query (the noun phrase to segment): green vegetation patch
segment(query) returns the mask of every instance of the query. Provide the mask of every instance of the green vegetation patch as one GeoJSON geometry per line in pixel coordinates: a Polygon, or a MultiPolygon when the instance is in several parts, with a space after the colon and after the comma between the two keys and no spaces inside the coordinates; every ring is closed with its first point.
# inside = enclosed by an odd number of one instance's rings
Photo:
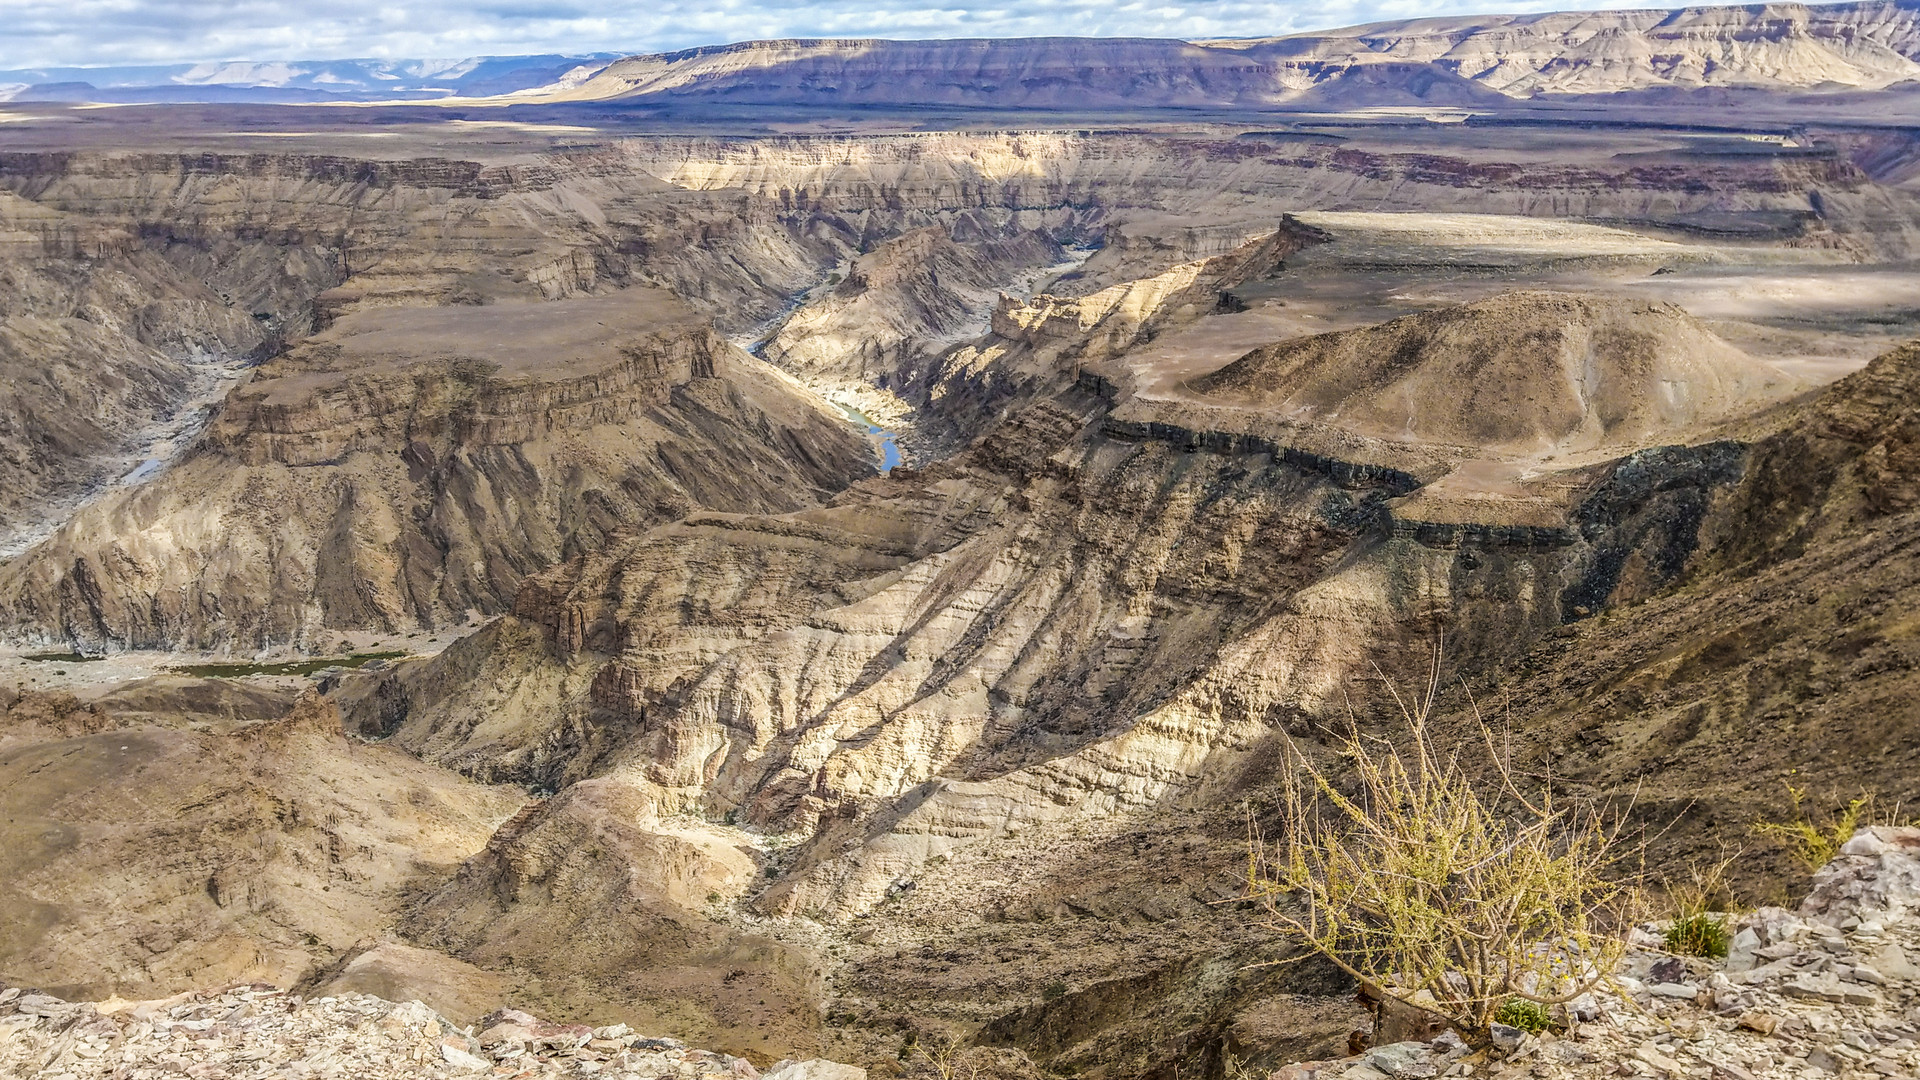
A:
{"type": "Polygon", "coordinates": [[[168,670],[198,677],[223,678],[235,678],[253,675],[311,675],[328,668],[359,668],[373,661],[390,659],[407,655],[399,650],[350,654],[351,656],[278,663],[215,663],[172,666],[168,670]]]}
{"type": "Polygon", "coordinates": [[[1495,1022],[1536,1034],[1547,1030],[1551,1025],[1551,1015],[1547,1005],[1516,996],[1504,1002],[1492,1017],[1495,1022]]]}
{"type": "Polygon", "coordinates": [[[1729,938],[1725,919],[1703,912],[1695,912],[1677,917],[1664,932],[1666,950],[1679,955],[1715,958],[1725,958],[1728,952],[1729,938]]]}
{"type": "Polygon", "coordinates": [[[24,655],[23,659],[31,661],[48,662],[75,663],[95,662],[106,659],[104,655],[87,655],[74,652],[60,652],[56,653],[45,653],[24,655]]]}

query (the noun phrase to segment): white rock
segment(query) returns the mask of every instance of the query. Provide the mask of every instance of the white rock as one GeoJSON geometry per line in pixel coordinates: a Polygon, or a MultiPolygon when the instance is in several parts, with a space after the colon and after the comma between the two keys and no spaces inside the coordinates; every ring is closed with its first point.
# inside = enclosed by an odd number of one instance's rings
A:
{"type": "Polygon", "coordinates": [[[809,1059],[804,1061],[779,1063],[772,1071],[762,1074],[762,1080],[867,1080],[866,1069],[822,1059],[809,1059]]]}
{"type": "Polygon", "coordinates": [[[1652,1046],[1643,1045],[1633,1050],[1633,1058],[1649,1066],[1657,1072],[1670,1076],[1685,1076],[1684,1067],[1652,1046]]]}
{"type": "Polygon", "coordinates": [[[1816,873],[1813,890],[1800,907],[1801,914],[1835,926],[1849,920],[1873,920],[1889,926],[1920,905],[1920,828],[1874,826],[1858,830],[1833,861],[1816,873]]]}
{"type": "Polygon", "coordinates": [[[1913,981],[1920,980],[1920,968],[1913,964],[1899,945],[1890,943],[1874,951],[1870,956],[1874,969],[1890,979],[1901,981],[1913,981]]]}
{"type": "Polygon", "coordinates": [[[446,1063],[454,1068],[469,1072],[490,1069],[493,1063],[448,1044],[442,1044],[440,1048],[442,1056],[446,1063]]]}
{"type": "Polygon", "coordinates": [[[1752,927],[1744,927],[1735,934],[1730,942],[1726,964],[1726,971],[1739,972],[1751,970],[1756,965],[1755,951],[1763,944],[1759,933],[1752,927]]]}

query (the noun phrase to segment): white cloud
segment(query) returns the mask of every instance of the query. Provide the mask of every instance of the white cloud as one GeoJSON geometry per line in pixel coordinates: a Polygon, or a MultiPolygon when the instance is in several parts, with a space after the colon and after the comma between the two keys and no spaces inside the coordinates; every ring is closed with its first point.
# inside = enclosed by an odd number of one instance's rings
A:
{"type": "Polygon", "coordinates": [[[938,1],[920,6],[871,0],[784,3],[774,0],[448,0],[406,3],[368,0],[0,0],[0,69],[76,65],[296,59],[435,57],[545,53],[654,52],[758,38],[835,36],[886,37],[1134,36],[1159,37],[1260,36],[1373,21],[1438,15],[1624,6],[1599,0],[1127,0],[938,1]]]}

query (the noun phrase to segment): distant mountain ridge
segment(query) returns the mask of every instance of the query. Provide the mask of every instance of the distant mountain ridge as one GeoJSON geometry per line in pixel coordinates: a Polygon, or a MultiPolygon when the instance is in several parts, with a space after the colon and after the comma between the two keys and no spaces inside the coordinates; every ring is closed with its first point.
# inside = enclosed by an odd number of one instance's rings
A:
{"type": "Polygon", "coordinates": [[[1878,90],[1903,83],[1920,88],[1920,0],[1865,0],[1828,5],[1770,4],[1417,19],[1282,36],[1188,41],[1156,38],[862,39],[761,40],[653,54],[202,64],[165,67],[0,71],[0,99],[132,101],[274,101],[488,99],[512,102],[714,103],[748,105],[1066,110],[1179,109],[1310,109],[1407,106],[1497,108],[1506,101],[1543,95],[1598,95],[1654,90],[1737,89],[1806,92],[1878,90]]]}
{"type": "Polygon", "coordinates": [[[100,67],[58,67],[0,70],[0,100],[315,102],[339,100],[428,100],[453,96],[480,97],[507,94],[537,87],[564,88],[570,75],[582,80],[621,53],[581,55],[541,55],[444,59],[371,59],[270,61],[100,67]]]}
{"type": "Polygon", "coordinates": [[[713,100],[740,103],[969,106],[1007,108],[1209,108],[1426,105],[1485,106],[1538,94],[1603,94],[1654,89],[1873,90],[1920,78],[1920,0],[1871,0],[1830,5],[1776,4],[1423,19],[1269,38],[1203,40],[1055,38],[904,41],[849,39],[763,41],[623,58],[577,85],[530,95],[552,100],[713,100]]]}

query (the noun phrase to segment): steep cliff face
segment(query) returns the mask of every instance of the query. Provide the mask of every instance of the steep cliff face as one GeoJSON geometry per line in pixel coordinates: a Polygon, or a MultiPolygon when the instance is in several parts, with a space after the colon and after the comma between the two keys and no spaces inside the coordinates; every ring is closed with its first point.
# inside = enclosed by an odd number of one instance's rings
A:
{"type": "MultiPolygon", "coordinates": [[[[1391,507],[1411,478],[1288,452],[1273,444],[1114,424],[1112,390],[1092,375],[1024,405],[948,462],[862,482],[820,508],[784,515],[694,514],[552,568],[525,583],[513,612],[426,663],[410,663],[342,689],[350,725],[477,778],[593,793],[528,819],[559,837],[641,827],[632,850],[672,847],[672,834],[650,816],[678,812],[778,837],[770,874],[740,893],[759,914],[817,918],[853,934],[829,1011],[877,1030],[925,1009],[1054,1063],[1151,1073],[1170,1041],[1251,1055],[1332,1044],[1351,1019],[1281,995],[1332,990],[1337,981],[1296,968],[1268,978],[1243,971],[1268,945],[1223,907],[1244,842],[1238,801],[1268,781],[1281,732],[1312,739],[1349,704],[1370,711],[1378,670],[1414,678],[1438,627],[1463,669],[1486,670],[1590,611],[1670,586],[1698,550],[1704,507],[1739,479],[1744,450],[1731,446],[1651,452],[1591,473],[1560,532],[1479,525],[1401,531],[1391,507]],[[1057,1005],[1034,1001],[1054,980],[1072,989],[1057,1005]]],[[[522,966],[543,953],[530,928],[541,911],[569,925],[596,910],[586,885],[545,893],[500,857],[486,856],[432,900],[419,938],[488,964],[509,949],[522,966]]],[[[523,858],[571,866],[550,844],[523,858]]],[[[1049,348],[1071,339],[1064,315],[1049,348]]]]}
{"type": "MultiPolygon", "coordinates": [[[[254,322],[317,331],[266,357],[187,456],[145,485],[109,495],[0,573],[0,612],[24,636],[241,649],[331,640],[336,629],[482,626],[436,658],[350,679],[335,694],[354,732],[478,780],[551,793],[461,853],[462,871],[412,877],[404,912],[384,893],[362,910],[578,1016],[663,998],[686,1033],[753,1028],[805,1046],[819,995],[872,1032],[938,1014],[1082,1071],[1147,1076],[1171,1062],[1140,1047],[1338,1045],[1348,1016],[1280,998],[1338,980],[1247,973],[1264,945],[1226,901],[1244,840],[1239,805],[1270,777],[1280,732],[1311,739],[1348,704],[1369,711],[1375,668],[1416,677],[1437,628],[1468,679],[1530,681],[1515,700],[1548,717],[1587,675],[1555,650],[1643,616],[1613,659],[1667,672],[1659,634],[1733,609],[1689,606],[1688,574],[1756,581],[1812,551],[1832,560],[1803,589],[1859,604],[1822,624],[1823,672],[1874,673],[1904,664],[1903,624],[1868,593],[1896,581],[1911,461],[1905,369],[1886,361],[1773,442],[1658,446],[1736,408],[1742,359],[1670,309],[1557,296],[1516,314],[1494,304],[1357,331],[1301,351],[1270,334],[1237,344],[1241,400],[1174,394],[1136,374],[1233,319],[1316,233],[1281,217],[1293,205],[1501,210],[1660,221],[1760,222],[1786,245],[1851,245],[1909,198],[1837,153],[1729,155],[1699,169],[1621,156],[1515,163],[1496,146],[1428,154],[1281,135],[1228,139],[1057,134],[738,140],[642,138],[505,165],[257,157],[48,162],[22,192],[61,213],[146,223],[169,263],[206,277],[285,256],[254,322]],[[728,347],[844,263],[861,271],[776,334],[784,363],[838,379],[899,372],[953,458],[875,478],[865,442],[778,371],[728,347]],[[1026,298],[989,295],[995,277],[1096,237],[1108,246],[1075,275],[1026,298]],[[1509,384],[1494,418],[1434,405],[1408,433],[1401,408],[1434,386],[1494,375],[1509,384]],[[1475,473],[1520,457],[1509,441],[1613,430],[1579,464],[1475,473]],[[829,943],[837,984],[823,989],[800,952],[718,923],[728,917],[829,943]],[[1304,391],[1343,438],[1312,447],[1285,439],[1277,409],[1304,391]],[[985,334],[930,355],[961,313],[988,317],[985,334]],[[1715,408],[1672,412],[1668,383],[1708,386],[1715,408]],[[870,351],[853,330],[882,321],[870,351]]],[[[1742,643],[1724,640],[1682,663],[1673,697],[1605,698],[1627,736],[1589,775],[1611,784],[1678,745],[1693,706],[1742,643]],[[1641,743],[1636,718],[1656,712],[1681,726],[1641,743]]],[[[170,883],[154,920],[201,918],[166,858],[126,874],[170,883]]],[[[1754,701],[1801,693],[1769,682],[1808,653],[1739,666],[1754,701]]],[[[200,739],[167,751],[251,770],[200,739]]],[[[265,856],[234,867],[278,883],[298,876],[265,856]]],[[[225,970],[198,944],[165,970],[225,970]]],[[[262,972],[310,957],[276,937],[262,972]]],[[[242,838],[272,830],[266,812],[232,815],[242,838]]],[[[296,763],[320,775],[338,748],[328,743],[296,763]]],[[[72,746],[17,759],[24,778],[72,746]]],[[[1771,599],[1753,621],[1791,622],[1771,599]]]]}
{"type": "Polygon", "coordinates": [[[131,467],[122,457],[146,433],[158,431],[219,380],[223,365],[259,344],[266,332],[256,321],[226,305],[211,288],[149,248],[122,224],[66,214],[0,190],[0,466],[0,552],[11,553],[38,537],[46,524],[85,490],[131,467]]]}
{"type": "Polygon", "coordinates": [[[854,260],[843,283],[787,320],[761,352],[766,359],[805,377],[902,391],[925,380],[927,360],[956,340],[979,335],[1003,285],[1061,261],[1063,251],[1052,237],[1038,230],[1023,230],[1007,235],[982,229],[963,220],[958,235],[953,227],[932,227],[911,231],[854,260]]]}
{"type": "Polygon", "coordinates": [[[1833,86],[1878,88],[1920,75],[1920,13],[1896,0],[1826,5],[1778,4],[1417,19],[1263,41],[1206,43],[1240,50],[1274,64],[1282,81],[1298,84],[1350,65],[1399,61],[1429,64],[1508,95],[1613,93],[1652,87],[1722,86],[1780,88],[1833,86]]]}
{"type": "MultiPolygon", "coordinates": [[[[1678,146],[1627,156],[1546,155],[1544,160],[1518,160],[1494,138],[1463,136],[1417,150],[1387,138],[1326,138],[1283,132],[1248,133],[1237,138],[1026,133],[935,133],[870,137],[786,137],[745,140],[638,138],[621,143],[619,163],[695,193],[738,191],[769,200],[795,214],[844,215],[880,207],[906,225],[930,224],[936,215],[985,204],[1011,211],[1017,224],[1096,238],[1116,222],[1136,246],[1123,269],[1089,283],[1095,289],[1158,273],[1173,265],[1213,254],[1269,230],[1280,214],[1319,209],[1487,213],[1661,224],[1689,230],[1706,229],[1905,258],[1920,233],[1920,211],[1909,194],[1878,186],[1842,152],[1853,136],[1836,136],[1833,144],[1737,154],[1678,146]]],[[[1088,264],[1097,272],[1111,255],[1088,264]]]]}
{"type": "MultiPolygon", "coordinates": [[[[1652,482],[1647,463],[1586,478],[1581,530],[1467,524],[1400,531],[1388,502],[1413,481],[1390,470],[1350,468],[1255,440],[1196,441],[1175,428],[1112,426],[1109,400],[1076,384],[1021,409],[951,462],[859,485],[824,508],[781,517],[697,515],[536,576],[520,592],[513,615],[428,665],[409,665],[363,692],[351,715],[423,755],[479,776],[561,786],[592,775],[633,786],[668,806],[742,818],[807,841],[757,903],[766,911],[842,918],[872,909],[925,864],[1020,831],[1131,816],[1205,795],[1281,725],[1327,714],[1352,677],[1441,622],[1455,625],[1456,649],[1475,663],[1494,661],[1616,593],[1660,588],[1682,571],[1697,542],[1699,505],[1738,474],[1708,454],[1690,474],[1675,464],[1652,482]]],[[[1097,317],[1083,347],[1104,342],[1097,317]]]]}
{"type": "Polygon", "coordinates": [[[349,316],[253,373],[191,456],[157,479],[89,506],[48,542],[0,570],[15,632],[129,645],[186,644],[245,649],[308,640],[324,629],[443,627],[504,609],[525,576],[607,538],[694,510],[803,507],[871,469],[868,447],[844,424],[726,344],[684,304],[664,294],[642,290],[599,299],[465,308],[375,310],[349,316]]]}
{"type": "MultiPolygon", "coordinates": [[[[1001,293],[988,321],[989,333],[946,350],[931,363],[916,397],[924,406],[921,437],[937,443],[968,439],[1021,403],[1064,388],[1079,379],[1083,367],[1122,354],[1168,330],[1196,322],[1232,304],[1231,289],[1276,273],[1289,255],[1322,239],[1322,233],[1284,217],[1277,228],[1266,229],[1219,254],[1179,263],[1160,272],[1081,295],[1067,289],[1062,296],[1049,291],[1023,298],[1001,293]]],[[[1109,262],[1102,276],[1134,261],[1125,258],[1109,262]]],[[[1162,250],[1145,261],[1158,267],[1162,250]]]]}

